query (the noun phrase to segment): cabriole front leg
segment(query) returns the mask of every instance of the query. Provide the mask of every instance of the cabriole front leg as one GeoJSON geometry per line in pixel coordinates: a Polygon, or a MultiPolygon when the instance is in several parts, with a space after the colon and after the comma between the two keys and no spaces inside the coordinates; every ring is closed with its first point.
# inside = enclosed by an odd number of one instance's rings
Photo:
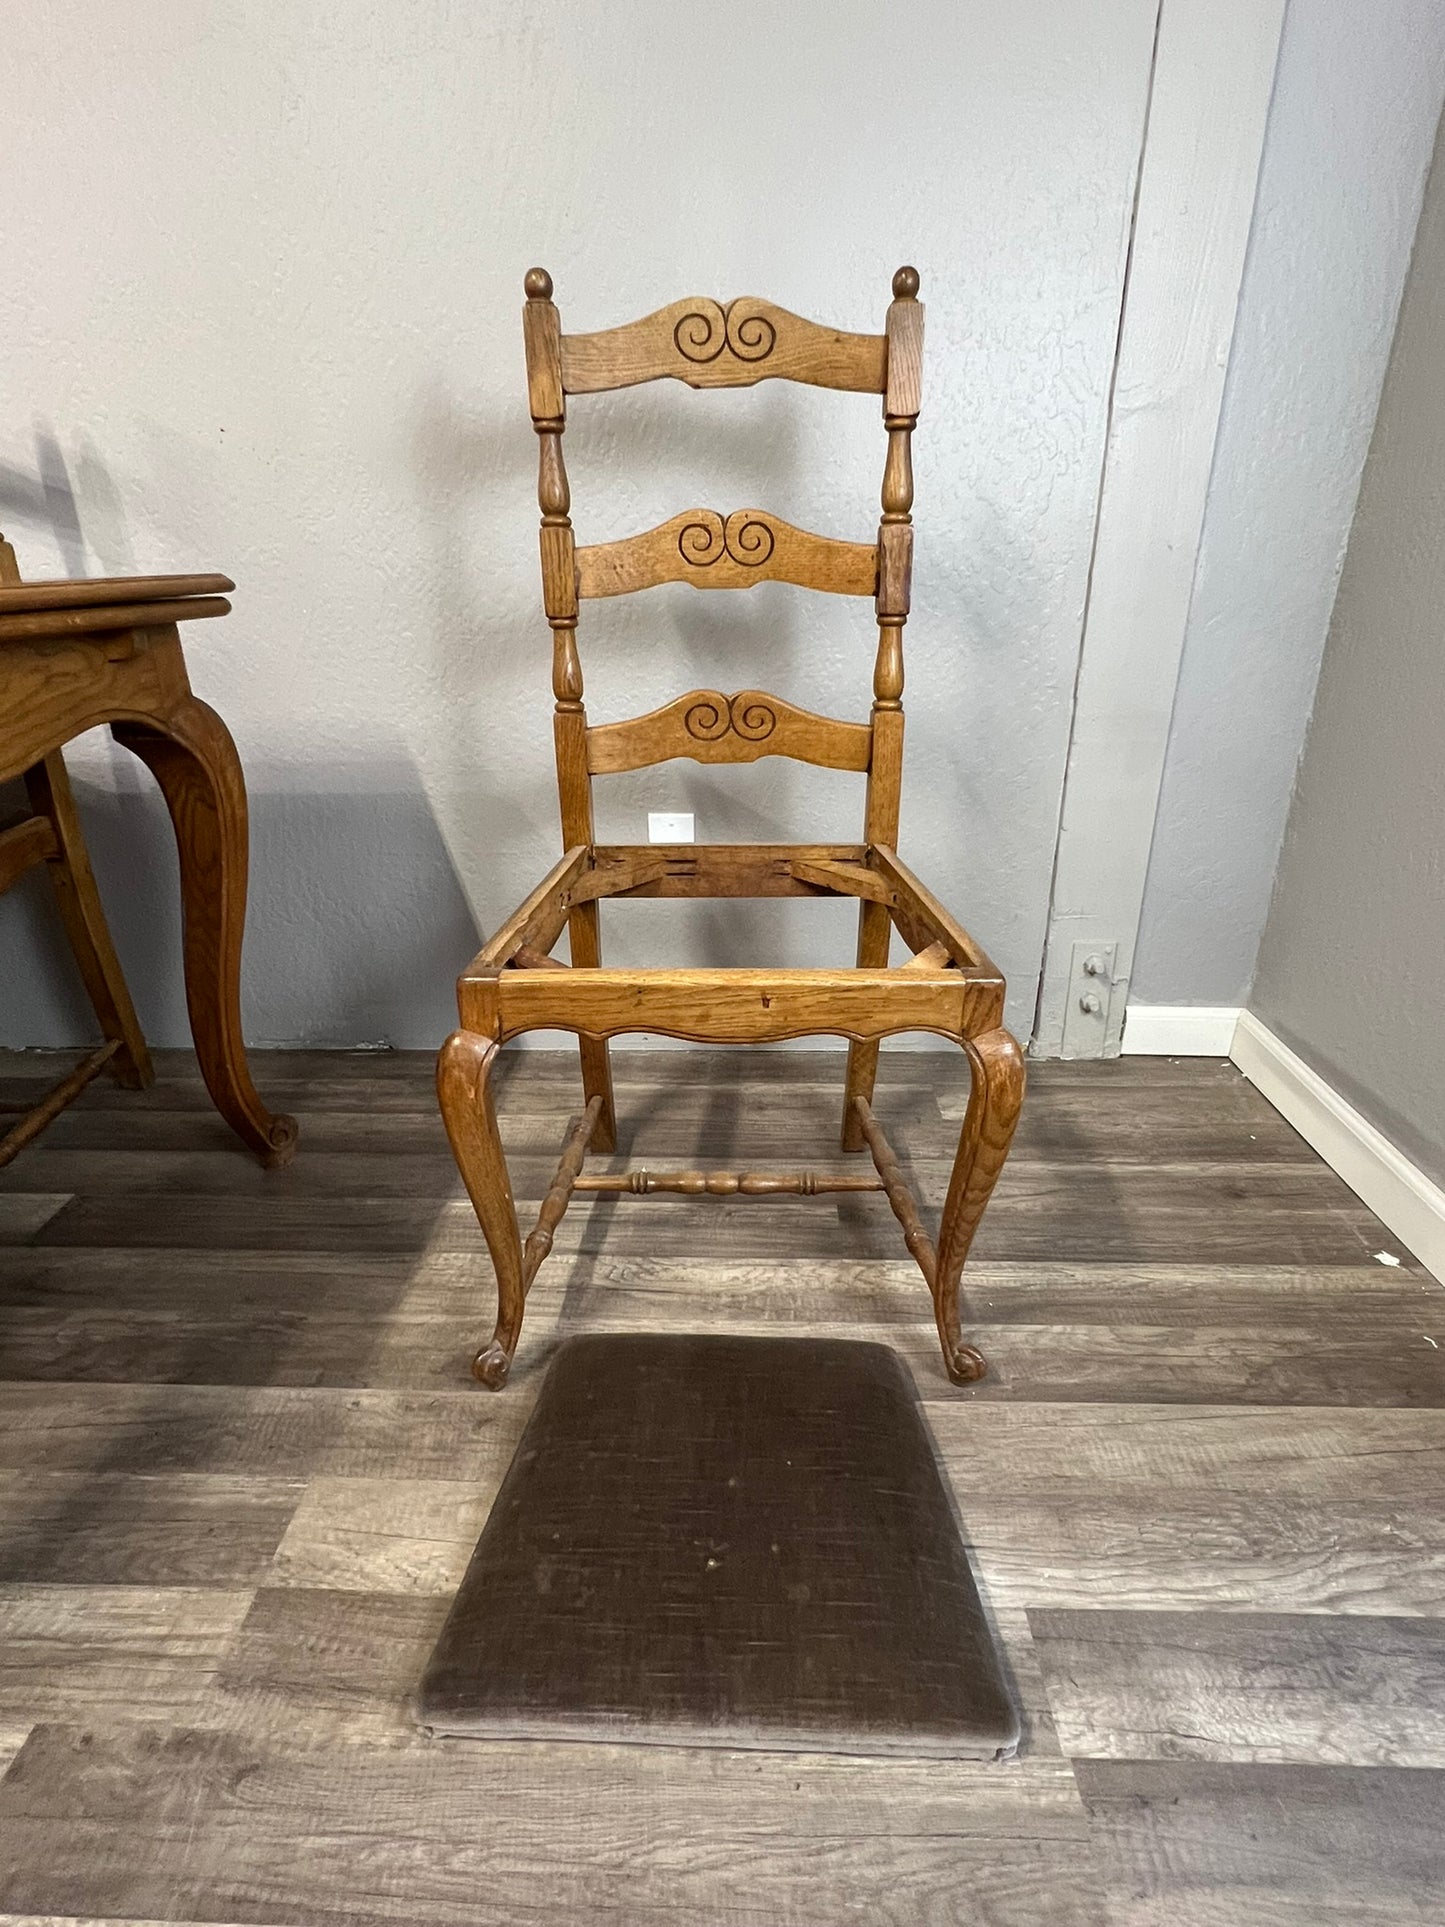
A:
{"type": "Polygon", "coordinates": [[[234,743],[222,719],[201,700],[189,696],[153,723],[116,722],[111,733],[150,768],[161,788],[174,828],[179,855],[186,995],[194,1042],[203,1079],[220,1115],[269,1168],[287,1163],[294,1150],[298,1132],[295,1119],[268,1111],[255,1089],[247,1065],[240,1013],[240,972],[247,885],[248,825],[244,780],[234,743]]]}
{"type": "Polygon", "coordinates": [[[509,1176],[497,1126],[490,1079],[500,1047],[495,1041],[461,1028],[442,1045],[437,1067],[438,1100],[453,1153],[485,1238],[497,1278],[498,1315],[492,1343],[477,1354],[472,1367],[474,1376],[491,1390],[500,1390],[506,1382],[523,1321],[526,1291],[521,1241],[509,1176]]]}
{"type": "Polygon", "coordinates": [[[960,1277],[975,1233],[1009,1152],[1025,1089],[1025,1062],[1020,1046],[1011,1034],[1001,1028],[962,1042],[972,1071],[972,1086],[941,1221],[933,1295],[938,1329],[949,1377],[956,1383],[968,1383],[983,1377],[986,1367],[981,1353],[962,1342],[959,1314],[960,1277]]]}

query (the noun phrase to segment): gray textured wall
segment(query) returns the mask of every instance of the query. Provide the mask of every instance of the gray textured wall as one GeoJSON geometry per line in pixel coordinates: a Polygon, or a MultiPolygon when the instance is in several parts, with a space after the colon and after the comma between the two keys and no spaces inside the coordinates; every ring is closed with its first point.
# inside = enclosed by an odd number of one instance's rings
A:
{"type": "MultiPolygon", "coordinates": [[[[6,19],[6,263],[0,287],[0,517],[28,573],[224,568],[238,583],[234,614],[187,637],[195,686],[232,724],[257,806],[245,1010],[253,1041],[437,1043],[448,1027],[457,968],[558,855],[548,640],[537,579],[536,446],[525,411],[520,277],[535,260],[551,269],[568,329],[609,327],[687,293],[757,293],[846,328],[879,329],[899,259],[917,260],[928,310],[924,413],[916,439],[918,560],[908,646],[909,749],[900,847],[1009,972],[1014,1023],[1028,1034],[1039,967],[1155,18],[1155,0],[925,0],[901,10],[877,0],[744,1],[707,16],[658,0],[475,0],[177,8],[171,0],[52,0],[6,19]]],[[[760,505],[828,534],[873,538],[885,449],[877,401],[772,382],[743,393],[694,395],[671,383],[575,403],[567,439],[579,541],[621,536],[695,504],[760,505]]],[[[866,716],[876,635],[869,607],[769,584],[726,598],[679,587],[588,610],[580,641],[596,719],[649,709],[696,685],[757,686],[846,715],[866,716]]],[[[154,1042],[184,1042],[163,821],[130,759],[83,741],[72,758],[124,961],[154,1042]]],[[[648,809],[693,809],[700,840],[853,838],[861,831],[862,781],[771,759],[741,772],[677,763],[601,785],[604,835],[641,841],[648,809]]],[[[847,912],[796,903],[607,907],[609,961],[851,962],[847,912]]],[[[0,1042],[73,1042],[90,1030],[33,891],[0,905],[0,1042]]]]}
{"type": "MultiPolygon", "coordinates": [[[[0,284],[0,517],[31,574],[225,566],[241,583],[234,615],[192,637],[196,685],[233,723],[252,787],[256,831],[245,1006],[253,1040],[433,1043],[448,1025],[456,961],[548,864],[556,848],[529,435],[522,405],[517,272],[536,253],[553,267],[569,326],[608,323],[688,286],[755,287],[853,326],[876,326],[896,251],[916,251],[927,276],[930,388],[919,444],[919,571],[909,653],[910,757],[902,846],[1010,970],[1015,1025],[1030,1028],[1103,422],[1102,411],[1152,10],[1150,0],[1010,11],[980,0],[917,9],[905,165],[897,164],[897,106],[875,82],[894,39],[890,11],[865,0],[793,10],[698,64],[665,32],[666,0],[629,0],[605,21],[583,0],[563,0],[528,24],[501,6],[354,7],[343,19],[273,1],[176,25],[164,0],[108,11],[62,0],[19,18],[11,36],[10,265],[0,284]],[[846,52],[819,87],[805,56],[813,16],[846,52]],[[530,138],[540,73],[558,79],[542,150],[530,138]]],[[[1152,1002],[1238,1002],[1251,968],[1445,74],[1445,14],[1434,0],[1291,0],[1135,971],[1135,997],[1152,1002]]],[[[880,440],[872,412],[773,389],[740,398],[651,392],[577,421],[574,467],[581,539],[621,532],[720,489],[842,534],[872,527],[880,440]],[[654,478],[620,496],[621,470],[654,478]]],[[[714,602],[681,589],[601,617],[583,643],[598,714],[662,702],[685,681],[763,682],[804,700],[821,671],[847,713],[865,707],[871,642],[860,610],[829,627],[788,590],[731,599],[732,642],[714,602]]],[[[185,1041],[166,825],[146,780],[125,755],[86,740],[71,759],[120,949],[153,1039],[185,1041]]],[[[770,763],[739,773],[675,765],[606,786],[607,832],[637,836],[646,808],[695,808],[702,837],[852,834],[858,786],[770,763]]],[[[825,906],[763,906],[741,927],[702,905],[614,917],[616,959],[744,954],[807,962],[851,955],[846,918],[825,906]]],[[[0,900],[0,1043],[78,1042],[92,1026],[36,884],[0,900]]]]}
{"type": "Polygon", "coordinates": [[[1436,0],[1291,0],[1285,24],[1152,850],[1130,999],[1151,1004],[1239,1005],[1252,978],[1289,802],[1385,368],[1445,85],[1445,11],[1436,0]]]}
{"type": "Polygon", "coordinates": [[[1437,151],[1288,825],[1250,1008],[1438,1181],[1445,1182],[1445,1034],[1440,980],[1445,958],[1445,422],[1445,143],[1437,151]]]}

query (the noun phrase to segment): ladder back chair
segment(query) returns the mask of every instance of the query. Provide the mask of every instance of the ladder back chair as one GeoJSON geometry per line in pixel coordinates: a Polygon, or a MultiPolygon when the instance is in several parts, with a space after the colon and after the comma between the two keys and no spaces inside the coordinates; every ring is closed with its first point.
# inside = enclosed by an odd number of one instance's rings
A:
{"type": "Polygon", "coordinates": [[[495,1268],[500,1306],[493,1339],[474,1359],[474,1375],[493,1390],[505,1384],[520,1333],[527,1292],[574,1192],[751,1196],[872,1191],[884,1193],[931,1294],[946,1369],[958,1384],[982,1377],[985,1360],[961,1339],[958,1298],[964,1259],[1009,1150],[1025,1086],[1022,1050],[1003,1026],[1005,983],[987,955],[896,856],[903,740],[903,630],[909,612],[912,539],[911,436],[919,413],[923,314],[914,268],[897,271],[883,334],[846,334],[756,299],[684,299],[631,324],[589,334],[564,335],[546,271],[527,273],[523,316],[530,412],[538,439],[542,592],[553,639],[554,734],[564,856],[458,979],[459,1026],[440,1051],[437,1088],[445,1126],[495,1268]],[[877,542],[846,542],[803,531],[762,510],[689,510],[643,534],[578,548],[562,449],[568,398],[672,377],[695,389],[745,387],[771,377],[882,396],[887,445],[877,542]],[[871,714],[867,723],[826,718],[761,691],[694,690],[641,718],[589,724],[576,639],[580,602],[680,581],[705,589],[742,589],[765,579],[875,600],[878,631],[871,714]],[[616,1149],[608,1039],[646,1030],[698,1043],[760,1043],[829,1032],[849,1039],[842,1120],[843,1150],[869,1150],[877,1176],[744,1172],[583,1174],[587,1151],[616,1149]],[[701,763],[749,763],[773,754],[866,777],[864,842],[832,845],[599,845],[594,839],[591,779],[685,757],[701,763]],[[598,907],[605,898],[852,897],[860,902],[856,968],[607,969],[601,966],[598,907]],[[886,1034],[928,1030],[962,1045],[973,1082],[935,1243],[871,1106],[880,1039],[886,1034]],[[496,1122],[490,1079],[503,1043],[543,1027],[578,1035],[586,1106],[570,1127],[534,1228],[523,1242],[496,1122]],[[909,962],[888,967],[893,927],[914,954],[909,962]],[[550,955],[565,928],[571,965],[550,955]]]}

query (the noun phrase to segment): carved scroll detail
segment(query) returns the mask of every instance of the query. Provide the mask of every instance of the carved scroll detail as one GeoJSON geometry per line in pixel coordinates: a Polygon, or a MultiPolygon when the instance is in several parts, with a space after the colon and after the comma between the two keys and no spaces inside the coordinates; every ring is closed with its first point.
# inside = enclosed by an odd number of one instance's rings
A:
{"type": "Polygon", "coordinates": [[[712,509],[692,509],[653,529],[614,542],[585,546],[576,552],[578,593],[584,598],[607,597],[681,580],[701,589],[745,588],[760,580],[781,580],[803,587],[841,594],[874,595],[878,580],[878,546],[851,543],[801,530],[760,509],[742,509],[725,516],[712,509]]]}
{"type": "Polygon", "coordinates": [[[725,308],[710,298],[699,298],[685,305],[689,311],[679,316],[673,330],[673,341],[679,353],[692,364],[705,365],[716,361],[725,352],[743,364],[760,362],[770,357],[777,342],[777,328],[758,303],[746,298],[734,301],[725,308]]]}
{"type": "Polygon", "coordinates": [[[712,298],[697,296],[681,300],[636,321],[614,329],[561,337],[562,385],[567,394],[593,393],[670,376],[696,388],[745,386],[773,377],[856,392],[884,393],[888,370],[886,337],[843,332],[808,320],[757,297],[742,296],[725,305],[712,298]]]}
{"type": "Polygon", "coordinates": [[[708,298],[699,298],[693,302],[683,304],[687,311],[678,316],[672,331],[673,341],[679,353],[692,364],[703,365],[713,362],[722,354],[726,346],[726,314],[718,303],[708,298]]]}
{"type": "Polygon", "coordinates": [[[678,532],[677,548],[684,562],[695,568],[709,567],[726,555],[741,567],[760,568],[772,556],[776,543],[773,528],[754,511],[734,511],[725,521],[716,511],[700,510],[678,532]]]}
{"type": "Polygon", "coordinates": [[[732,732],[745,741],[755,743],[764,741],[774,733],[777,723],[777,715],[769,700],[757,692],[741,692],[730,697],[709,693],[692,704],[684,713],[683,722],[688,734],[700,742],[715,742],[732,732]]]}
{"type": "Polygon", "coordinates": [[[681,757],[704,763],[743,763],[778,754],[819,766],[862,772],[868,768],[871,750],[870,727],[819,716],[762,691],[747,690],[730,695],[710,690],[695,690],[656,711],[626,721],[590,727],[587,733],[588,768],[591,774],[613,774],[681,757]]]}

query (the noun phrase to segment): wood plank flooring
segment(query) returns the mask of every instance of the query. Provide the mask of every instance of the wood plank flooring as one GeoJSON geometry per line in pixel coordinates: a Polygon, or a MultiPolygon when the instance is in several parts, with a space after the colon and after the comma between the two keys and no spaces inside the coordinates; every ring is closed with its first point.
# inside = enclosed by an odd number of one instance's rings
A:
{"type": "MultiPolygon", "coordinates": [[[[942,1374],[926,1295],[882,1199],[579,1201],[535,1287],[512,1385],[498,1397],[472,1385],[466,1364],[492,1322],[491,1270],[440,1131],[424,1056],[274,1053],[256,1064],[268,1102],[301,1114],[302,1150],[288,1171],[260,1173],[210,1111],[190,1059],[162,1052],[156,1089],[126,1094],[102,1079],[0,1178],[0,1927],[56,1923],[604,1923],[985,1923],[987,1927],[1268,1927],[1445,1922],[1445,1294],[1228,1064],[1155,1060],[1034,1066],[1018,1142],[965,1280],[969,1332],[992,1366],[981,1386],[955,1389],[942,1374]],[[1021,1759],[999,1767],[626,1747],[426,1742],[406,1704],[560,1336],[581,1330],[708,1329],[884,1338],[913,1370],[1026,1719],[1021,1759]]],[[[634,1162],[838,1166],[839,1055],[617,1053],[624,1151],[634,1162]]],[[[924,1199],[939,1205],[967,1086],[958,1058],[905,1052],[885,1059],[877,1105],[924,1199]]],[[[580,1090],[570,1056],[516,1053],[500,1106],[520,1199],[536,1202],[580,1090]]],[[[0,1057],[0,1099],[22,1097],[53,1065],[0,1057]]]]}

